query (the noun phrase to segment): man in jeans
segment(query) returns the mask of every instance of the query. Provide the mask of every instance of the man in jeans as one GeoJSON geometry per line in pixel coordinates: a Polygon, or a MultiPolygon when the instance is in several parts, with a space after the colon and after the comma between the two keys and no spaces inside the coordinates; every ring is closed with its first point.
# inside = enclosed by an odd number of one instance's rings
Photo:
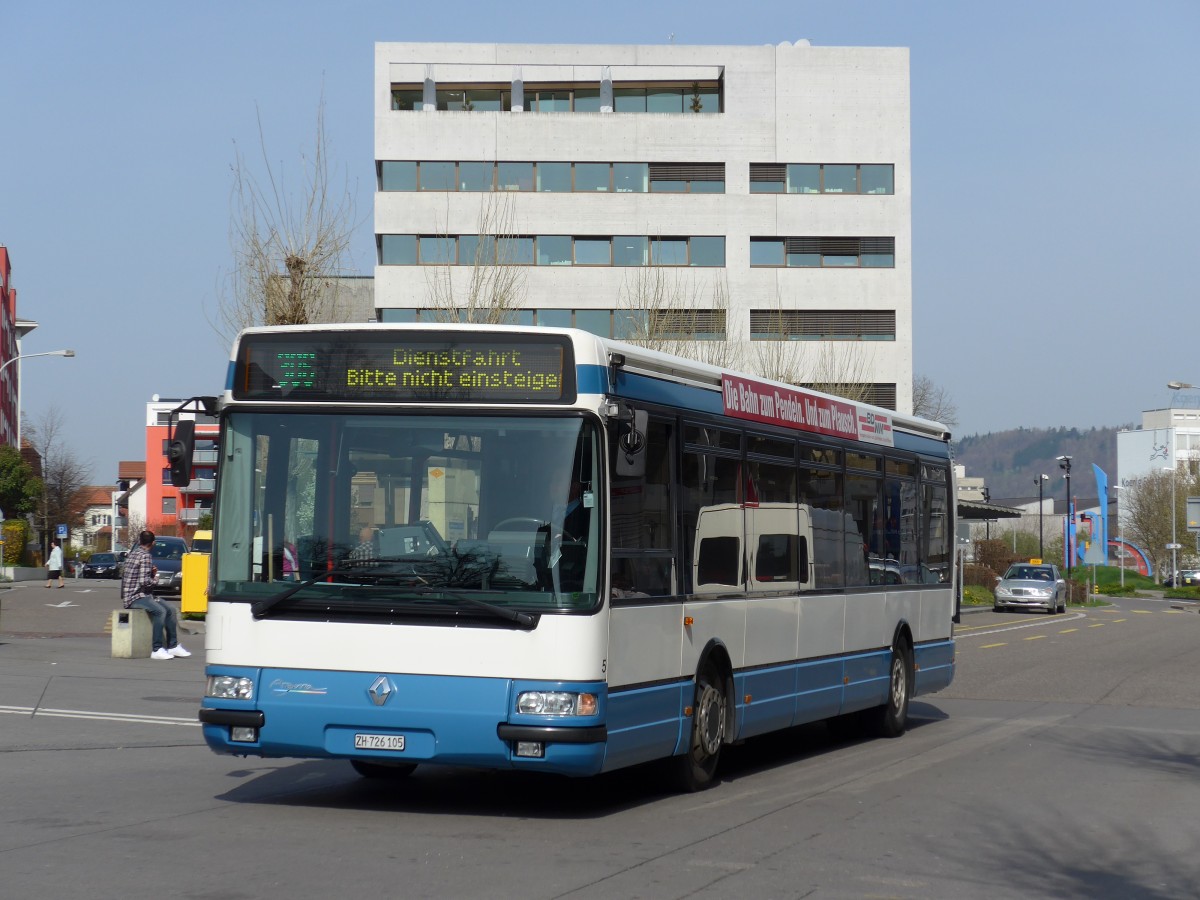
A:
{"type": "Polygon", "coordinates": [[[139,546],[130,553],[125,561],[121,584],[121,596],[124,608],[144,609],[151,617],[153,651],[150,658],[158,660],[168,660],[177,657],[187,657],[192,655],[178,643],[177,636],[178,615],[174,609],[152,595],[152,587],[158,569],[152,564],[151,550],[156,539],[153,532],[144,529],[139,535],[139,546]]]}

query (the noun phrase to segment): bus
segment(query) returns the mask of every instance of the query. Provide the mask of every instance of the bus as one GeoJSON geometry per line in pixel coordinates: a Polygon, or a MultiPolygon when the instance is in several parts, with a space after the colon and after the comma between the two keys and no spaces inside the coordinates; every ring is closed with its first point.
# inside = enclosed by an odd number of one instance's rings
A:
{"type": "MultiPolygon", "coordinates": [[[[424,764],[589,776],[659,759],[684,791],[711,785],[724,747],[757,735],[823,719],[858,732],[898,737],[906,728],[910,698],[947,687],[954,673],[953,483],[948,431],[940,424],[566,329],[468,325],[375,324],[263,327],[243,331],[234,346],[223,397],[202,400],[219,418],[220,436],[206,635],[206,688],[199,715],[212,750],[242,756],[345,759],[364,777],[401,778],[424,764]]],[[[192,435],[181,420],[168,443],[173,477],[186,480],[192,435]]]]}

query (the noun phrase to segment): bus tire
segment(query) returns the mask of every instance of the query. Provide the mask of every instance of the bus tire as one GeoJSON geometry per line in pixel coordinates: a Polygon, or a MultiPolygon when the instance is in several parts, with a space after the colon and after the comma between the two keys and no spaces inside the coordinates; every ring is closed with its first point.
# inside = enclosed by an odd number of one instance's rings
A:
{"type": "Polygon", "coordinates": [[[907,723],[907,717],[913,682],[912,652],[906,640],[899,638],[892,649],[889,670],[889,682],[887,702],[883,705],[867,712],[867,718],[872,730],[877,736],[890,738],[898,737],[904,733],[907,723]]]}
{"type": "Polygon", "coordinates": [[[366,778],[392,780],[397,780],[408,777],[416,768],[416,764],[406,763],[382,763],[370,762],[359,759],[350,759],[351,765],[359,775],[366,778]]]}
{"type": "Polygon", "coordinates": [[[715,666],[709,661],[697,672],[693,713],[688,747],[684,754],[672,759],[679,788],[687,792],[703,790],[712,784],[718,766],[721,748],[727,736],[728,720],[728,707],[724,680],[715,666]]]}

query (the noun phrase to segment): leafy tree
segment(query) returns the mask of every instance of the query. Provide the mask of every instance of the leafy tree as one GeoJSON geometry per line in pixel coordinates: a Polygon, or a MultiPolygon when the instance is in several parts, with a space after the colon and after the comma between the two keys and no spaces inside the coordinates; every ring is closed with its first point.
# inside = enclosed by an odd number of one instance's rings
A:
{"type": "Polygon", "coordinates": [[[0,446],[0,509],[5,519],[14,519],[22,517],[34,511],[43,492],[43,483],[35,474],[33,469],[21,456],[20,452],[12,446],[0,446]]]}

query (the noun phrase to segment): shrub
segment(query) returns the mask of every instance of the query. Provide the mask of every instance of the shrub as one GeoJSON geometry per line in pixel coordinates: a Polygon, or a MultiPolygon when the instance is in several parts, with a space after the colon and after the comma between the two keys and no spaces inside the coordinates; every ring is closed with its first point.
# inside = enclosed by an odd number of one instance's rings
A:
{"type": "Polygon", "coordinates": [[[994,602],[994,596],[990,590],[974,585],[964,585],[963,594],[963,603],[966,605],[992,605],[994,602]]]}
{"type": "Polygon", "coordinates": [[[3,563],[7,566],[21,566],[24,556],[25,548],[30,536],[30,528],[28,522],[23,519],[4,520],[2,532],[4,544],[3,551],[3,563]]]}
{"type": "Polygon", "coordinates": [[[985,588],[990,593],[995,587],[997,575],[994,569],[987,566],[978,564],[967,564],[963,570],[963,586],[973,586],[985,588]]]}

